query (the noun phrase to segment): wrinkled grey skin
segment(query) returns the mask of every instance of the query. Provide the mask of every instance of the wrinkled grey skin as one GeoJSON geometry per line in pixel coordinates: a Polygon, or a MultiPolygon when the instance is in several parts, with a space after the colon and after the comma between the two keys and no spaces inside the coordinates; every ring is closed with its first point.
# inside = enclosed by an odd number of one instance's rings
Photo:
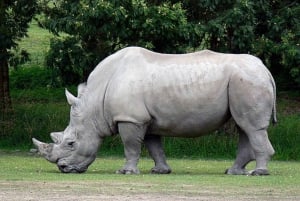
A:
{"type": "Polygon", "coordinates": [[[232,167],[226,170],[227,174],[239,175],[243,174],[262,175],[268,175],[267,164],[274,151],[266,133],[271,119],[276,122],[275,97],[275,86],[273,78],[267,69],[259,59],[250,55],[242,54],[238,55],[217,53],[206,50],[194,53],[177,55],[158,54],[139,47],[130,47],[119,51],[103,60],[90,75],[86,84],[79,85],[77,98],[66,90],[67,99],[71,107],[70,122],[67,128],[62,132],[50,133],[54,143],[49,144],[33,139],[34,144],[38,147],[40,153],[49,161],[55,163],[62,172],[85,172],[90,164],[95,160],[98,148],[105,137],[119,133],[124,144],[126,163],[117,173],[124,174],[135,174],[139,173],[137,166],[143,141],[155,163],[152,173],[166,174],[172,172],[166,161],[161,141],[161,136],[190,137],[196,137],[206,134],[219,128],[232,116],[239,128],[239,140],[237,157],[232,167]],[[244,169],[251,160],[256,160],[256,168],[249,173],[244,169]]]}

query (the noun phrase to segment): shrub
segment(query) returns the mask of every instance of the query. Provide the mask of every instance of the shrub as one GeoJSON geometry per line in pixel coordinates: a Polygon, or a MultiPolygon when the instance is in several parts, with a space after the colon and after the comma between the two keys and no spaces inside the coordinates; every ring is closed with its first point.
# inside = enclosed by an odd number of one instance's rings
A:
{"type": "Polygon", "coordinates": [[[24,67],[13,70],[10,71],[10,87],[14,89],[32,89],[41,87],[45,88],[55,85],[53,84],[57,85],[59,84],[59,80],[54,81],[55,79],[54,75],[52,71],[53,70],[42,68],[37,66],[34,66],[30,67],[24,67]]]}
{"type": "Polygon", "coordinates": [[[80,1],[48,1],[48,6],[42,6],[46,15],[42,23],[47,29],[56,34],[64,33],[69,34],[65,37],[51,40],[51,48],[47,57],[47,65],[58,72],[65,84],[77,84],[86,79],[95,66],[99,62],[109,55],[122,48],[128,46],[140,46],[160,52],[177,53],[181,53],[188,47],[192,47],[194,43],[192,41],[199,37],[199,32],[193,31],[199,28],[198,24],[191,25],[187,21],[186,13],[182,8],[180,3],[173,4],[169,3],[163,3],[158,5],[154,5],[143,0],[125,1],[91,1],[84,0],[80,1]]]}

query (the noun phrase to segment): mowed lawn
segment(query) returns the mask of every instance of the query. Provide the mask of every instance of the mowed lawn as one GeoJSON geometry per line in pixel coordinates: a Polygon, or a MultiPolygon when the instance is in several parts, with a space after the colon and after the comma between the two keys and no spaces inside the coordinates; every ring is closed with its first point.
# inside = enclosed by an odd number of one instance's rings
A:
{"type": "MultiPolygon", "coordinates": [[[[231,176],[223,174],[225,169],[231,166],[234,161],[220,160],[212,160],[170,159],[168,161],[174,172],[169,175],[152,175],[149,172],[153,165],[152,159],[144,158],[140,160],[139,167],[141,171],[141,175],[116,175],[114,172],[123,165],[125,159],[117,157],[111,157],[97,158],[95,162],[91,165],[86,173],[82,174],[64,174],[59,172],[55,164],[51,164],[39,156],[21,153],[8,153],[0,152],[0,200],[254,200],[300,200],[300,162],[291,162],[271,161],[269,167],[271,175],[254,177],[252,176],[231,176]]],[[[255,163],[251,163],[249,167],[250,169],[254,167],[255,163]]]]}

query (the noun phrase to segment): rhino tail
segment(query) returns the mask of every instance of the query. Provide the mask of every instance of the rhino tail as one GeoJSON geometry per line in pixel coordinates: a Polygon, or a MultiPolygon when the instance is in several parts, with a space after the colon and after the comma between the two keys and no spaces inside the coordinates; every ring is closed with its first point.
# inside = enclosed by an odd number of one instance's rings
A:
{"type": "Polygon", "coordinates": [[[273,90],[273,96],[274,94],[273,103],[273,107],[272,111],[273,117],[272,122],[274,126],[278,121],[277,118],[276,102],[276,85],[274,79],[269,71],[268,71],[270,78],[271,84],[272,82],[273,90]]]}

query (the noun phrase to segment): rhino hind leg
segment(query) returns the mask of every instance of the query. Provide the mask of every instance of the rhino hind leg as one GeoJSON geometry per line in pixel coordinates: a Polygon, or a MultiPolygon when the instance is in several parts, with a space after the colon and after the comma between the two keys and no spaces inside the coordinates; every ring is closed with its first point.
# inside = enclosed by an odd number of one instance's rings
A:
{"type": "Polygon", "coordinates": [[[255,170],[251,171],[250,170],[250,175],[255,175],[253,176],[260,175],[269,175],[268,169],[267,168],[267,164],[271,157],[275,152],[268,138],[268,135],[266,130],[259,130],[257,131],[252,133],[249,137],[250,142],[254,150],[256,162],[256,166],[255,170]]]}
{"type": "MultiPolygon", "coordinates": [[[[255,75],[250,72],[246,72],[245,74],[236,74],[232,76],[229,85],[229,106],[231,114],[236,123],[248,138],[249,142],[239,145],[241,146],[245,146],[245,150],[253,151],[256,162],[256,166],[255,170],[251,171],[249,175],[268,175],[267,164],[274,152],[274,150],[268,138],[267,129],[269,125],[274,109],[275,96],[274,87],[269,76],[263,78],[263,75],[268,75],[268,73],[264,72],[258,76],[255,75]],[[248,148],[250,143],[252,149],[248,148]]],[[[237,157],[237,161],[243,157],[237,157]]],[[[241,166],[243,162],[237,162],[241,166]]],[[[243,151],[239,154],[243,156],[243,151]]]]}
{"type": "Polygon", "coordinates": [[[141,151],[141,145],[143,141],[146,132],[147,126],[145,125],[137,125],[133,123],[123,122],[125,123],[119,123],[118,126],[120,136],[124,145],[124,149],[126,160],[126,162],[122,169],[116,171],[117,174],[139,174],[140,172],[137,166],[139,159],[141,151]]]}
{"type": "MultiPolygon", "coordinates": [[[[248,142],[240,143],[240,150],[242,150],[238,154],[237,161],[240,159],[243,159],[245,164],[247,158],[250,159],[254,158],[256,160],[256,166],[255,170],[249,172],[248,175],[269,175],[268,168],[267,170],[267,165],[271,157],[275,152],[269,140],[267,130],[269,124],[268,119],[262,115],[262,117],[256,112],[249,113],[241,118],[242,119],[235,118],[238,119],[237,123],[246,135],[240,135],[245,140],[247,136],[248,142]],[[247,157],[247,149],[249,153],[247,157]],[[239,157],[239,154],[243,156],[243,157],[239,157]],[[243,150],[242,146],[244,146],[244,152],[243,150]],[[250,145],[251,147],[253,149],[250,149],[250,145]],[[254,152],[254,157],[252,155],[254,152]]],[[[243,163],[241,162],[236,162],[241,166],[243,163]]]]}
{"type": "Polygon", "coordinates": [[[146,135],[144,140],[146,147],[148,150],[150,155],[154,161],[156,166],[151,169],[151,173],[156,174],[167,174],[171,173],[171,169],[167,163],[161,140],[161,136],[153,135],[146,135]]]}
{"type": "Polygon", "coordinates": [[[240,128],[239,131],[239,139],[238,148],[237,157],[232,167],[226,170],[225,173],[225,174],[234,175],[247,175],[249,174],[246,169],[247,164],[252,161],[255,160],[255,155],[251,145],[247,136],[240,128]]]}
{"type": "Polygon", "coordinates": [[[260,130],[253,130],[250,132],[245,132],[248,134],[240,134],[238,153],[236,160],[232,168],[229,169],[224,173],[229,174],[239,175],[242,174],[255,176],[264,175],[270,175],[267,168],[267,164],[271,157],[275,152],[268,138],[267,132],[264,128],[260,130]],[[256,161],[256,167],[254,170],[247,172],[245,168],[248,163],[255,159],[256,161]]]}
{"type": "Polygon", "coordinates": [[[256,159],[256,166],[255,170],[249,172],[248,175],[269,175],[268,168],[267,170],[267,165],[271,157],[275,152],[269,140],[267,132],[268,122],[264,120],[265,118],[260,119],[258,114],[256,120],[254,116],[245,118],[237,122],[245,134],[240,135],[245,140],[247,136],[248,141],[239,143],[240,151],[238,154],[237,161],[241,159],[244,162],[237,162],[240,166],[240,168],[243,163],[247,164],[247,159],[256,159]],[[259,123],[263,121],[263,124],[259,123]],[[248,149],[248,154],[246,153],[248,149]]]}

